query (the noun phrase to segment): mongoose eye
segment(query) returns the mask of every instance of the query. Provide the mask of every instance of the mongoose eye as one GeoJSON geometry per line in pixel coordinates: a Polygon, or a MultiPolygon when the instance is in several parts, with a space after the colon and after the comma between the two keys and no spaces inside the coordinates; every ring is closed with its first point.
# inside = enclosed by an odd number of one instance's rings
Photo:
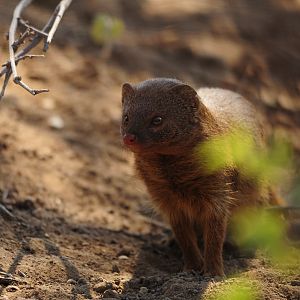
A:
{"type": "Polygon", "coordinates": [[[123,121],[125,125],[128,124],[129,119],[127,115],[125,115],[123,121]]]}
{"type": "Polygon", "coordinates": [[[152,124],[155,125],[156,125],[156,126],[161,124],[162,122],[162,118],[160,117],[155,117],[154,119],[153,117],[152,124]]]}

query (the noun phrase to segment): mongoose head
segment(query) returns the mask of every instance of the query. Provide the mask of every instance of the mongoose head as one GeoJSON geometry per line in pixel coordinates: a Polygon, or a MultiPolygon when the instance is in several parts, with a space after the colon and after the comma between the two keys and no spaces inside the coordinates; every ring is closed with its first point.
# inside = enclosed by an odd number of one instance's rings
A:
{"type": "Polygon", "coordinates": [[[195,143],[199,134],[200,123],[199,104],[199,99],[196,91],[188,85],[183,83],[179,80],[163,78],[155,78],[133,85],[127,83],[123,84],[122,91],[122,114],[121,133],[125,146],[134,152],[143,153],[175,154],[191,148],[191,144],[195,143]]]}

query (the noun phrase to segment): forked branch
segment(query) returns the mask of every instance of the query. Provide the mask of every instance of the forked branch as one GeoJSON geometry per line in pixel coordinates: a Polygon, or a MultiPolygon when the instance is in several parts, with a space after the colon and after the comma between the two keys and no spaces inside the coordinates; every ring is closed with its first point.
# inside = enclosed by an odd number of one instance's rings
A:
{"type": "Polygon", "coordinates": [[[10,27],[8,37],[10,60],[3,64],[0,73],[0,77],[5,75],[3,85],[0,94],[0,100],[3,98],[7,85],[11,76],[13,76],[13,81],[33,95],[50,91],[47,89],[33,89],[23,82],[21,76],[18,75],[17,68],[17,64],[22,60],[29,58],[40,57],[44,55],[35,55],[27,54],[43,40],[44,42],[43,52],[47,51],[59,24],[65,12],[73,0],[61,0],[55,9],[52,15],[42,30],[40,30],[32,26],[21,18],[22,13],[27,6],[31,4],[32,0],[21,0],[14,10],[13,18],[10,27]],[[16,32],[19,25],[20,25],[25,29],[18,39],[16,39],[16,32]],[[29,39],[29,43],[20,50],[17,50],[29,39]]]}

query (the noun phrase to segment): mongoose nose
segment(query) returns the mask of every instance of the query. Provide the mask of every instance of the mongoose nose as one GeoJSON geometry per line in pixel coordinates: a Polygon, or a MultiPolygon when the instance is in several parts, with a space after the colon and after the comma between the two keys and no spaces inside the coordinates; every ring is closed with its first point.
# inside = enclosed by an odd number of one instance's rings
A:
{"type": "Polygon", "coordinates": [[[137,139],[136,135],[132,134],[125,134],[123,137],[123,141],[125,145],[132,145],[136,144],[137,140],[137,139]]]}

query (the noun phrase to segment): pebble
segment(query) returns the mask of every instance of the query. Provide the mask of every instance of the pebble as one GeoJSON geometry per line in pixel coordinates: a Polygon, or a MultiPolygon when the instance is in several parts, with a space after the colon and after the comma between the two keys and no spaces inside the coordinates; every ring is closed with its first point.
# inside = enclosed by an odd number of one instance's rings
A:
{"type": "Polygon", "coordinates": [[[129,257],[131,255],[131,251],[127,249],[123,249],[118,252],[118,256],[125,256],[129,257]]]}
{"type": "Polygon", "coordinates": [[[105,291],[104,291],[103,295],[103,299],[112,298],[114,298],[119,299],[119,295],[116,291],[109,289],[105,291]]]}
{"type": "Polygon", "coordinates": [[[18,275],[22,277],[26,277],[25,273],[21,272],[23,271],[18,270],[18,275]]]}
{"type": "Polygon", "coordinates": [[[112,272],[116,273],[120,273],[120,269],[119,268],[115,263],[112,267],[112,272]]]}
{"type": "Polygon", "coordinates": [[[139,294],[145,295],[144,294],[148,293],[148,288],[146,287],[141,287],[139,290],[139,294]]]}
{"type": "Polygon", "coordinates": [[[127,260],[130,258],[128,256],[124,255],[120,255],[118,258],[118,259],[123,260],[127,260]]]}
{"type": "Polygon", "coordinates": [[[293,280],[292,282],[291,280],[291,285],[294,286],[300,286],[300,280],[293,280]]]}
{"type": "Polygon", "coordinates": [[[48,124],[51,128],[59,130],[59,129],[63,129],[64,127],[64,121],[61,117],[57,115],[55,115],[51,116],[48,120],[48,124]]]}
{"type": "Polygon", "coordinates": [[[67,284],[70,284],[75,285],[76,283],[77,282],[73,279],[68,279],[67,282],[67,284]]]}
{"type": "Polygon", "coordinates": [[[101,283],[97,283],[94,287],[93,290],[98,293],[102,293],[112,288],[112,283],[106,282],[99,282],[101,283]]]}
{"type": "Polygon", "coordinates": [[[19,290],[19,288],[18,287],[13,285],[10,285],[6,287],[6,291],[11,292],[15,292],[19,290]]]}
{"type": "Polygon", "coordinates": [[[86,284],[87,282],[85,278],[79,278],[77,282],[79,284],[86,284]]]}

